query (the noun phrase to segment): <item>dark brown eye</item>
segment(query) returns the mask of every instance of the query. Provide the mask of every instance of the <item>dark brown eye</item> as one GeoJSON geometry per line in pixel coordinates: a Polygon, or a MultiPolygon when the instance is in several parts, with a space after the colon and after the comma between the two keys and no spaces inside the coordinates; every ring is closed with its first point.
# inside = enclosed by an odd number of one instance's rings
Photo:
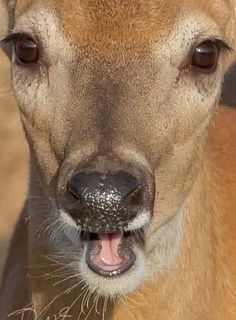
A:
{"type": "Polygon", "coordinates": [[[15,44],[15,52],[18,59],[21,63],[26,64],[33,64],[37,63],[38,59],[38,49],[37,45],[33,40],[29,39],[18,39],[15,44]]]}
{"type": "Polygon", "coordinates": [[[211,41],[205,41],[196,47],[194,52],[193,55],[192,62],[192,66],[193,66],[206,72],[210,72],[214,71],[217,65],[219,56],[219,49],[215,43],[211,41]]]}

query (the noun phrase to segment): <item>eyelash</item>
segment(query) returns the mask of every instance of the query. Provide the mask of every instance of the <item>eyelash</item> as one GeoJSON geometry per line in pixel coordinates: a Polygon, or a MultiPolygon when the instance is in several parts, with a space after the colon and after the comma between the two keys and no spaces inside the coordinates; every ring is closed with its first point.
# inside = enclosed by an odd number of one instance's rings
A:
{"type": "MultiPolygon", "coordinates": [[[[233,49],[224,41],[223,40],[216,37],[213,37],[209,38],[202,42],[209,41],[210,41],[216,45],[220,53],[227,53],[233,51],[233,49]]],[[[197,45],[196,46],[197,48],[197,45]]]]}
{"type": "Polygon", "coordinates": [[[4,38],[4,39],[0,41],[3,45],[12,44],[13,42],[13,44],[18,40],[22,40],[31,39],[33,38],[24,33],[13,33],[8,35],[4,38]]]}

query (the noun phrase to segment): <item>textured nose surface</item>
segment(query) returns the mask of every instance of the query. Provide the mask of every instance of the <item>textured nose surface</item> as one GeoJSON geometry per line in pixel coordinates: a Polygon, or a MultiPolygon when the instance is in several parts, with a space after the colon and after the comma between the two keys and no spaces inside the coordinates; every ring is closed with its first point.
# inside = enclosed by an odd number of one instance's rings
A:
{"type": "Polygon", "coordinates": [[[70,214],[85,226],[88,224],[92,227],[96,225],[96,231],[102,224],[104,229],[104,223],[110,230],[112,225],[116,225],[132,218],[136,215],[136,211],[131,203],[132,196],[139,186],[138,180],[131,174],[120,170],[119,172],[110,174],[91,173],[81,172],[76,173],[68,180],[68,192],[74,196],[77,199],[78,203],[75,210],[70,214]]]}
{"type": "Polygon", "coordinates": [[[98,202],[100,202],[101,197],[106,197],[109,201],[119,202],[123,201],[138,188],[138,181],[135,177],[128,173],[123,171],[119,171],[118,173],[113,174],[109,174],[89,173],[81,172],[77,173],[71,177],[68,183],[68,189],[74,196],[80,200],[86,200],[89,206],[90,200],[92,206],[98,202]]]}

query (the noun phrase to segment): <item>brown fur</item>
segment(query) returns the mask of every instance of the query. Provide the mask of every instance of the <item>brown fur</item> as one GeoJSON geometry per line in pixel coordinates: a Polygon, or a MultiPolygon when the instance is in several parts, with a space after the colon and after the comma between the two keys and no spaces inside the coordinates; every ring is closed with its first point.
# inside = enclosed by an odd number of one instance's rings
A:
{"type": "Polygon", "coordinates": [[[120,0],[47,1],[43,2],[17,0],[15,13],[16,29],[31,30],[39,34],[45,47],[40,73],[13,67],[13,86],[20,110],[31,153],[31,175],[30,190],[24,212],[16,230],[6,267],[0,297],[0,314],[4,320],[7,315],[32,303],[32,309],[24,309],[13,315],[12,319],[37,315],[37,319],[54,320],[55,316],[59,319],[62,307],[71,307],[68,315],[75,319],[102,319],[103,315],[112,320],[128,319],[204,320],[217,319],[233,320],[236,316],[235,230],[236,226],[236,149],[234,143],[236,136],[236,112],[225,107],[216,111],[223,75],[234,59],[233,52],[220,56],[218,68],[213,75],[194,74],[186,65],[186,54],[191,48],[192,40],[202,41],[211,36],[220,36],[235,50],[235,17],[236,5],[234,1],[136,1],[124,2],[120,0]],[[145,235],[147,264],[153,272],[136,290],[123,298],[116,298],[114,303],[101,297],[97,304],[100,314],[95,312],[93,295],[79,286],[67,294],[65,290],[77,283],[73,278],[55,285],[55,279],[44,275],[53,275],[60,265],[54,261],[54,253],[65,256],[67,265],[71,262],[70,250],[75,250],[63,233],[46,228],[45,233],[40,230],[59,217],[55,212],[55,202],[65,195],[65,186],[70,170],[90,165],[97,170],[103,165],[114,169],[132,167],[148,190],[149,198],[145,205],[148,210],[153,197],[152,219],[145,235]],[[164,230],[162,237],[154,241],[160,230],[164,230]],[[53,257],[50,265],[45,257],[53,257]],[[51,244],[49,236],[54,236],[51,244]],[[149,177],[150,170],[154,181],[149,177]]]}

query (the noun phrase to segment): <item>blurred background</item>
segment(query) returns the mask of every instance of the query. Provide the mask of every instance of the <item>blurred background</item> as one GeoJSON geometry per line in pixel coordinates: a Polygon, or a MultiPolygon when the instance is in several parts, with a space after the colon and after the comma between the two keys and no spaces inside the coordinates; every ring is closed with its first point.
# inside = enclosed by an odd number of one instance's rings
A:
{"type": "Polygon", "coordinates": [[[27,176],[28,152],[22,127],[20,122],[20,118],[10,85],[10,71],[8,59],[0,49],[0,279],[5,258],[9,242],[14,226],[16,220],[23,205],[24,200],[27,188],[27,176]]]}

